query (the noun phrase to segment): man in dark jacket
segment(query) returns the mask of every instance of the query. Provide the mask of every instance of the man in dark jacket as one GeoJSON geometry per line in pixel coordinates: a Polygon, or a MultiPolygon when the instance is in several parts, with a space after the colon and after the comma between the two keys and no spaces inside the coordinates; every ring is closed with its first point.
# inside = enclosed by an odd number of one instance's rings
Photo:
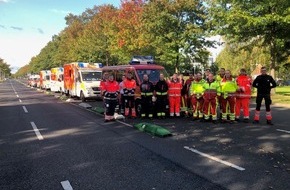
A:
{"type": "Polygon", "coordinates": [[[153,116],[153,105],[152,100],[154,89],[153,83],[149,81],[149,78],[147,74],[144,74],[143,77],[143,81],[140,86],[141,96],[141,117],[143,118],[147,117],[152,118],[153,116]]]}
{"type": "Polygon", "coordinates": [[[272,117],[271,112],[270,105],[272,102],[270,95],[271,89],[276,87],[276,83],[272,76],[268,75],[267,72],[266,67],[262,67],[261,70],[261,75],[257,76],[255,80],[253,82],[253,87],[257,88],[256,107],[254,119],[254,122],[252,123],[259,123],[260,109],[262,100],[264,99],[265,100],[266,114],[267,124],[272,125],[273,125],[272,121],[272,117]]]}
{"type": "Polygon", "coordinates": [[[156,83],[155,88],[155,96],[157,97],[156,101],[156,105],[157,117],[160,118],[165,118],[166,114],[166,107],[168,104],[167,92],[168,90],[168,85],[165,79],[163,74],[160,74],[160,78],[158,82],[156,83]]]}

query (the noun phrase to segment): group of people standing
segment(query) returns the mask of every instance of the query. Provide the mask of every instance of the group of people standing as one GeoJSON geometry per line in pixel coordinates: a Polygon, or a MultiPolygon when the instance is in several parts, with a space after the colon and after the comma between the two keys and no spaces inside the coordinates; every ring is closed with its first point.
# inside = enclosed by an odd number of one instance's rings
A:
{"type": "MultiPolygon", "coordinates": [[[[185,82],[182,75],[175,74],[167,81],[162,73],[160,76],[159,81],[155,84],[149,81],[149,76],[144,73],[142,83],[139,85],[141,98],[141,118],[153,118],[154,114],[161,119],[166,117],[167,107],[169,104],[169,117],[180,117],[182,111],[187,117],[192,117],[196,120],[205,121],[211,121],[214,123],[218,123],[218,107],[219,109],[221,123],[235,123],[241,121],[241,110],[243,113],[243,122],[249,122],[250,116],[249,108],[252,90],[252,87],[257,88],[256,109],[254,119],[254,123],[259,123],[261,103],[263,99],[265,100],[267,124],[272,125],[272,118],[270,106],[271,102],[270,93],[271,89],[276,87],[276,82],[267,72],[266,67],[261,67],[261,74],[252,81],[251,77],[247,74],[245,69],[241,69],[239,74],[235,79],[232,75],[230,70],[220,69],[218,75],[214,76],[207,68],[204,77],[200,71],[194,75],[190,74],[188,79],[185,82]]],[[[120,103],[121,112],[127,117],[136,117],[135,99],[136,83],[130,72],[123,76],[123,81],[119,84],[114,79],[113,75],[110,75],[101,85],[106,110],[105,113],[105,121],[113,120],[116,105],[120,103]]]]}

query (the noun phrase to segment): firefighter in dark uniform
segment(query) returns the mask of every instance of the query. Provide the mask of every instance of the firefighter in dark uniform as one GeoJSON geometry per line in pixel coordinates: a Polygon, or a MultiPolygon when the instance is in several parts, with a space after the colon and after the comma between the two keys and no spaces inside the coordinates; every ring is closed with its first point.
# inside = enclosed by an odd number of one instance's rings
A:
{"type": "Polygon", "coordinates": [[[153,105],[152,100],[154,89],[153,83],[149,81],[149,78],[147,74],[144,74],[143,77],[143,81],[140,86],[141,96],[141,117],[143,118],[147,117],[149,118],[153,118],[153,105]]]}
{"type": "Polygon", "coordinates": [[[157,99],[156,100],[156,105],[157,117],[160,118],[165,118],[166,114],[166,107],[168,104],[168,96],[167,98],[168,85],[164,78],[164,75],[162,74],[160,74],[160,78],[158,82],[156,83],[155,88],[155,94],[157,99]]]}
{"type": "Polygon", "coordinates": [[[260,111],[261,103],[264,98],[265,102],[266,112],[266,116],[267,124],[269,125],[273,125],[272,121],[272,117],[271,112],[270,105],[272,102],[270,95],[271,89],[276,87],[276,83],[272,76],[268,75],[267,72],[266,67],[262,67],[261,70],[261,75],[257,76],[253,82],[253,87],[257,88],[256,107],[254,119],[254,122],[252,123],[259,123],[260,111]]]}

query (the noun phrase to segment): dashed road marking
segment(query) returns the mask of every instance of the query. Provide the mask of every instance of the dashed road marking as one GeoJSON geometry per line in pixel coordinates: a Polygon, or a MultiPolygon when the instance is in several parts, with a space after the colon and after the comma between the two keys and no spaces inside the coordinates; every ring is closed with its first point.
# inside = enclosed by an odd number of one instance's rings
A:
{"type": "Polygon", "coordinates": [[[67,179],[66,181],[62,181],[61,184],[64,190],[73,190],[73,189],[69,181],[67,179]]]}
{"type": "Polygon", "coordinates": [[[212,156],[205,153],[203,153],[195,149],[191,148],[187,146],[184,146],[184,148],[190,151],[198,154],[202,156],[210,159],[223,164],[234,168],[238,170],[243,171],[246,169],[241,167],[226,161],[224,161],[218,158],[212,156]]]}
{"type": "Polygon", "coordinates": [[[28,113],[28,111],[26,107],[24,106],[22,106],[25,113],[28,113]]]}
{"type": "Polygon", "coordinates": [[[30,122],[33,129],[36,135],[39,140],[43,140],[44,138],[43,137],[39,131],[35,123],[34,122],[30,122]]]}
{"type": "Polygon", "coordinates": [[[19,98],[19,95],[17,95],[15,96],[19,98]]]}
{"type": "Polygon", "coordinates": [[[20,98],[19,100],[20,104],[22,101],[20,98]]]}
{"type": "Polygon", "coordinates": [[[288,133],[290,134],[290,131],[279,129],[275,129],[278,131],[288,133]]]}

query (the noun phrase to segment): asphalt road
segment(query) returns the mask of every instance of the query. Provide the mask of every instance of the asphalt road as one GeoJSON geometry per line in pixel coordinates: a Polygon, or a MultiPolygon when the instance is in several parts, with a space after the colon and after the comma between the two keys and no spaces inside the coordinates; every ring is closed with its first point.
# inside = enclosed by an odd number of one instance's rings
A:
{"type": "MultiPolygon", "coordinates": [[[[267,126],[263,115],[259,125],[240,123],[232,125],[228,124],[220,124],[202,123],[186,118],[147,121],[163,126],[172,132],[173,136],[164,138],[154,137],[148,134],[140,132],[131,126],[142,121],[138,119],[105,123],[102,116],[79,106],[79,102],[68,103],[55,97],[28,87],[14,80],[9,80],[0,84],[0,189],[144,189],[231,189],[235,190],[244,189],[290,189],[290,125],[289,108],[274,106],[272,110],[275,126],[267,126]]],[[[102,102],[86,102],[93,106],[100,106],[102,102]]]]}

